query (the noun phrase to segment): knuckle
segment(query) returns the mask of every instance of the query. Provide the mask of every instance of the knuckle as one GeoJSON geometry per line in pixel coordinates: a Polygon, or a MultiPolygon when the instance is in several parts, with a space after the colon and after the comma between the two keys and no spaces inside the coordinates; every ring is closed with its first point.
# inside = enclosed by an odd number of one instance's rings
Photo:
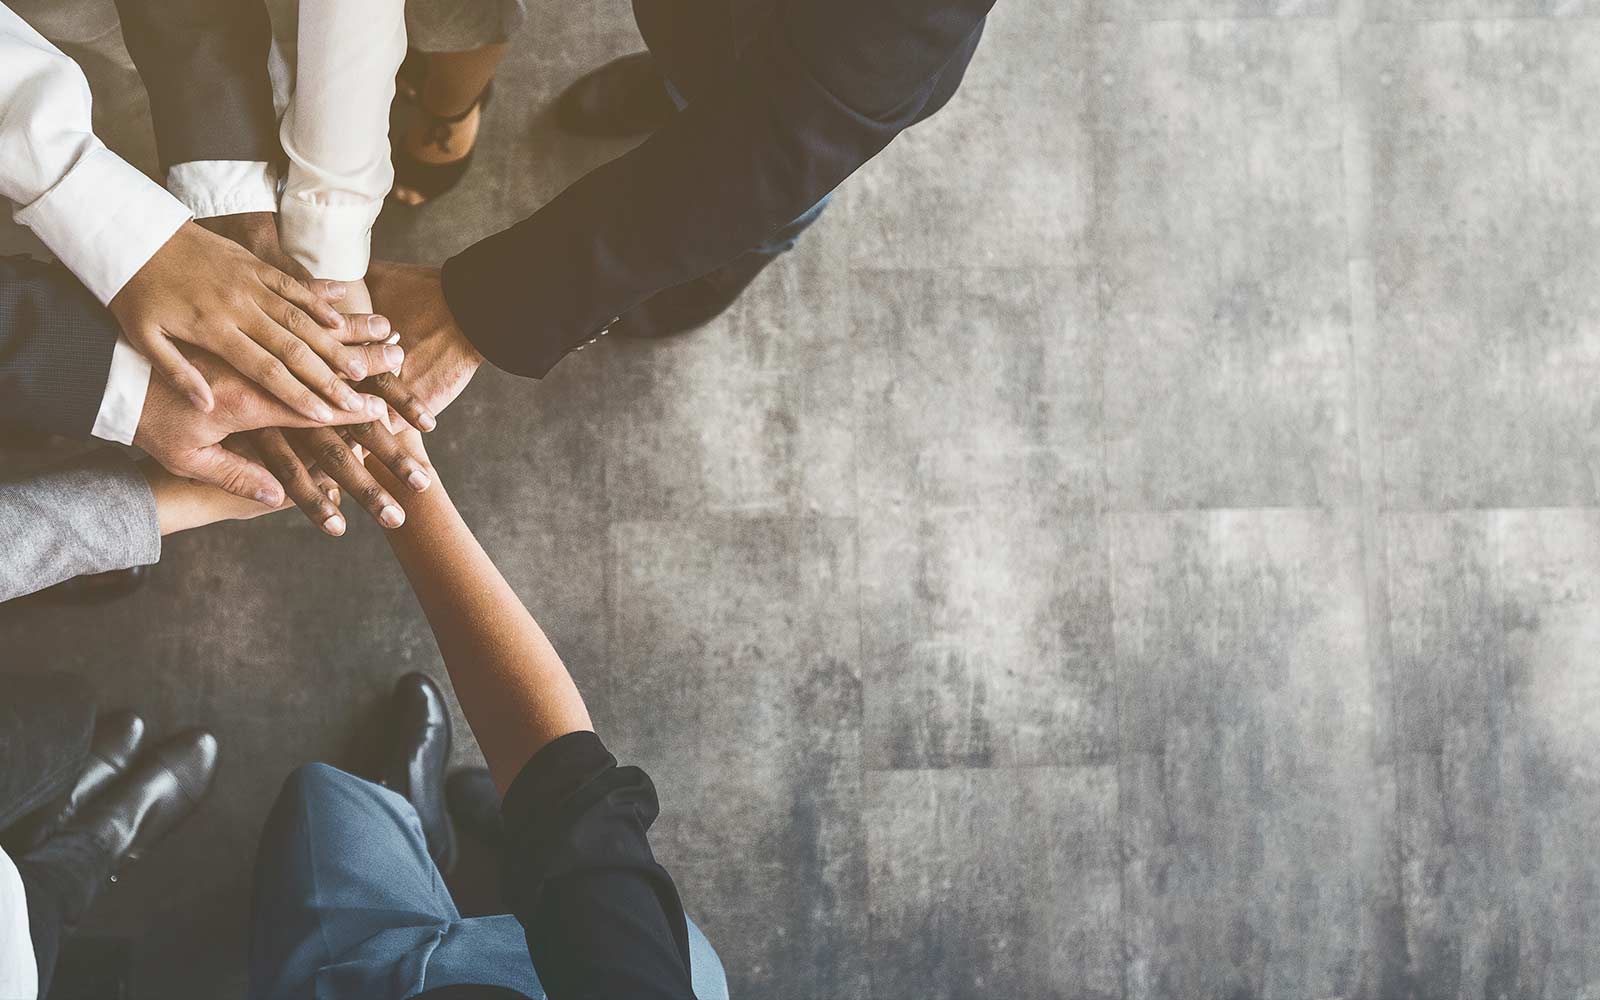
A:
{"type": "Polygon", "coordinates": [[[381,486],[374,481],[361,485],[358,495],[367,506],[378,506],[384,501],[384,492],[381,486]]]}
{"type": "Polygon", "coordinates": [[[269,356],[257,360],[253,367],[253,373],[257,382],[264,384],[268,384],[282,380],[288,373],[286,367],[276,358],[269,356]]]}
{"type": "Polygon", "coordinates": [[[348,468],[350,459],[350,454],[343,441],[336,436],[330,436],[318,441],[315,446],[314,451],[319,465],[325,469],[336,470],[348,468]]]}
{"type": "Polygon", "coordinates": [[[315,354],[301,339],[287,338],[284,343],[282,350],[282,361],[287,365],[294,368],[303,368],[314,364],[317,359],[315,354]]]}

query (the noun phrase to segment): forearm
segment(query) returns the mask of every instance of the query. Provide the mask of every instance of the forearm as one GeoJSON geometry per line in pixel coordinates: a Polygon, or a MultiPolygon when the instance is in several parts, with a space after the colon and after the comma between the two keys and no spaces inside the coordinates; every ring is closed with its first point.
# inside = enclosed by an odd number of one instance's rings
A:
{"type": "MultiPolygon", "coordinates": [[[[385,533],[430,624],[461,706],[482,750],[498,789],[503,793],[533,754],[560,736],[593,728],[587,709],[567,669],[541,629],[467,527],[436,477],[432,489],[408,499],[405,525],[385,533]]],[[[391,492],[401,496],[401,488],[378,462],[369,460],[368,468],[391,492]]]]}
{"type": "Polygon", "coordinates": [[[351,281],[364,277],[369,264],[371,230],[393,183],[388,132],[389,111],[394,95],[394,77],[407,52],[404,7],[402,0],[300,0],[298,7],[298,39],[294,91],[280,128],[281,143],[289,162],[281,207],[282,247],[315,277],[351,281]]]}
{"type": "Polygon", "coordinates": [[[0,601],[31,593],[71,577],[153,563],[159,559],[160,543],[154,497],[128,460],[110,450],[34,475],[0,483],[0,534],[7,542],[0,550],[0,601]]]}

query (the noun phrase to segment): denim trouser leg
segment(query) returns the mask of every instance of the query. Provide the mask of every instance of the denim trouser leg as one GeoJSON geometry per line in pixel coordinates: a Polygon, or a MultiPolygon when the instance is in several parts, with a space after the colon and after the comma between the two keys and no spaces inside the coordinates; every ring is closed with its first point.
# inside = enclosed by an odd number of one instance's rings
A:
{"type": "MultiPolygon", "coordinates": [[[[256,866],[249,973],[250,1000],[286,1000],[290,998],[403,1000],[427,989],[462,983],[505,986],[539,1000],[545,995],[533,970],[521,924],[510,914],[462,920],[428,851],[416,813],[400,795],[324,764],[303,767],[290,776],[266,824],[256,866]]],[[[718,1000],[727,996],[723,970],[709,944],[691,922],[691,954],[696,989],[703,1000],[718,1000]]]]}

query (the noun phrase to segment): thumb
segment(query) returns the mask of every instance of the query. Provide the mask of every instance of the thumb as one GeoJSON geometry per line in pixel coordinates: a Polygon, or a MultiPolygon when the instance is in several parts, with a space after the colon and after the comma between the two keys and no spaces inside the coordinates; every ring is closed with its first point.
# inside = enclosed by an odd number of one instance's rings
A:
{"type": "Polygon", "coordinates": [[[283,503],[284,495],[283,489],[274,476],[263,466],[217,444],[196,450],[184,473],[190,478],[218,488],[228,493],[275,508],[283,503]]]}

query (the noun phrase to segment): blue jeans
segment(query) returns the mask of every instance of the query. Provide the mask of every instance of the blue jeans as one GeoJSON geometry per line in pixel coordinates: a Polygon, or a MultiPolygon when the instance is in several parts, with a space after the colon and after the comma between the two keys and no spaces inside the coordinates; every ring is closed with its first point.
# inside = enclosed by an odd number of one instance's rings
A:
{"type": "MultiPolygon", "coordinates": [[[[537,1000],[546,997],[530,960],[522,925],[510,914],[462,919],[429,853],[416,812],[399,794],[324,764],[311,764],[291,773],[267,821],[256,865],[249,967],[250,1000],[403,1000],[429,989],[468,983],[511,988],[537,1000]]],[[[725,970],[708,941],[691,920],[689,925],[692,980],[700,1000],[727,1000],[725,970]]]]}

